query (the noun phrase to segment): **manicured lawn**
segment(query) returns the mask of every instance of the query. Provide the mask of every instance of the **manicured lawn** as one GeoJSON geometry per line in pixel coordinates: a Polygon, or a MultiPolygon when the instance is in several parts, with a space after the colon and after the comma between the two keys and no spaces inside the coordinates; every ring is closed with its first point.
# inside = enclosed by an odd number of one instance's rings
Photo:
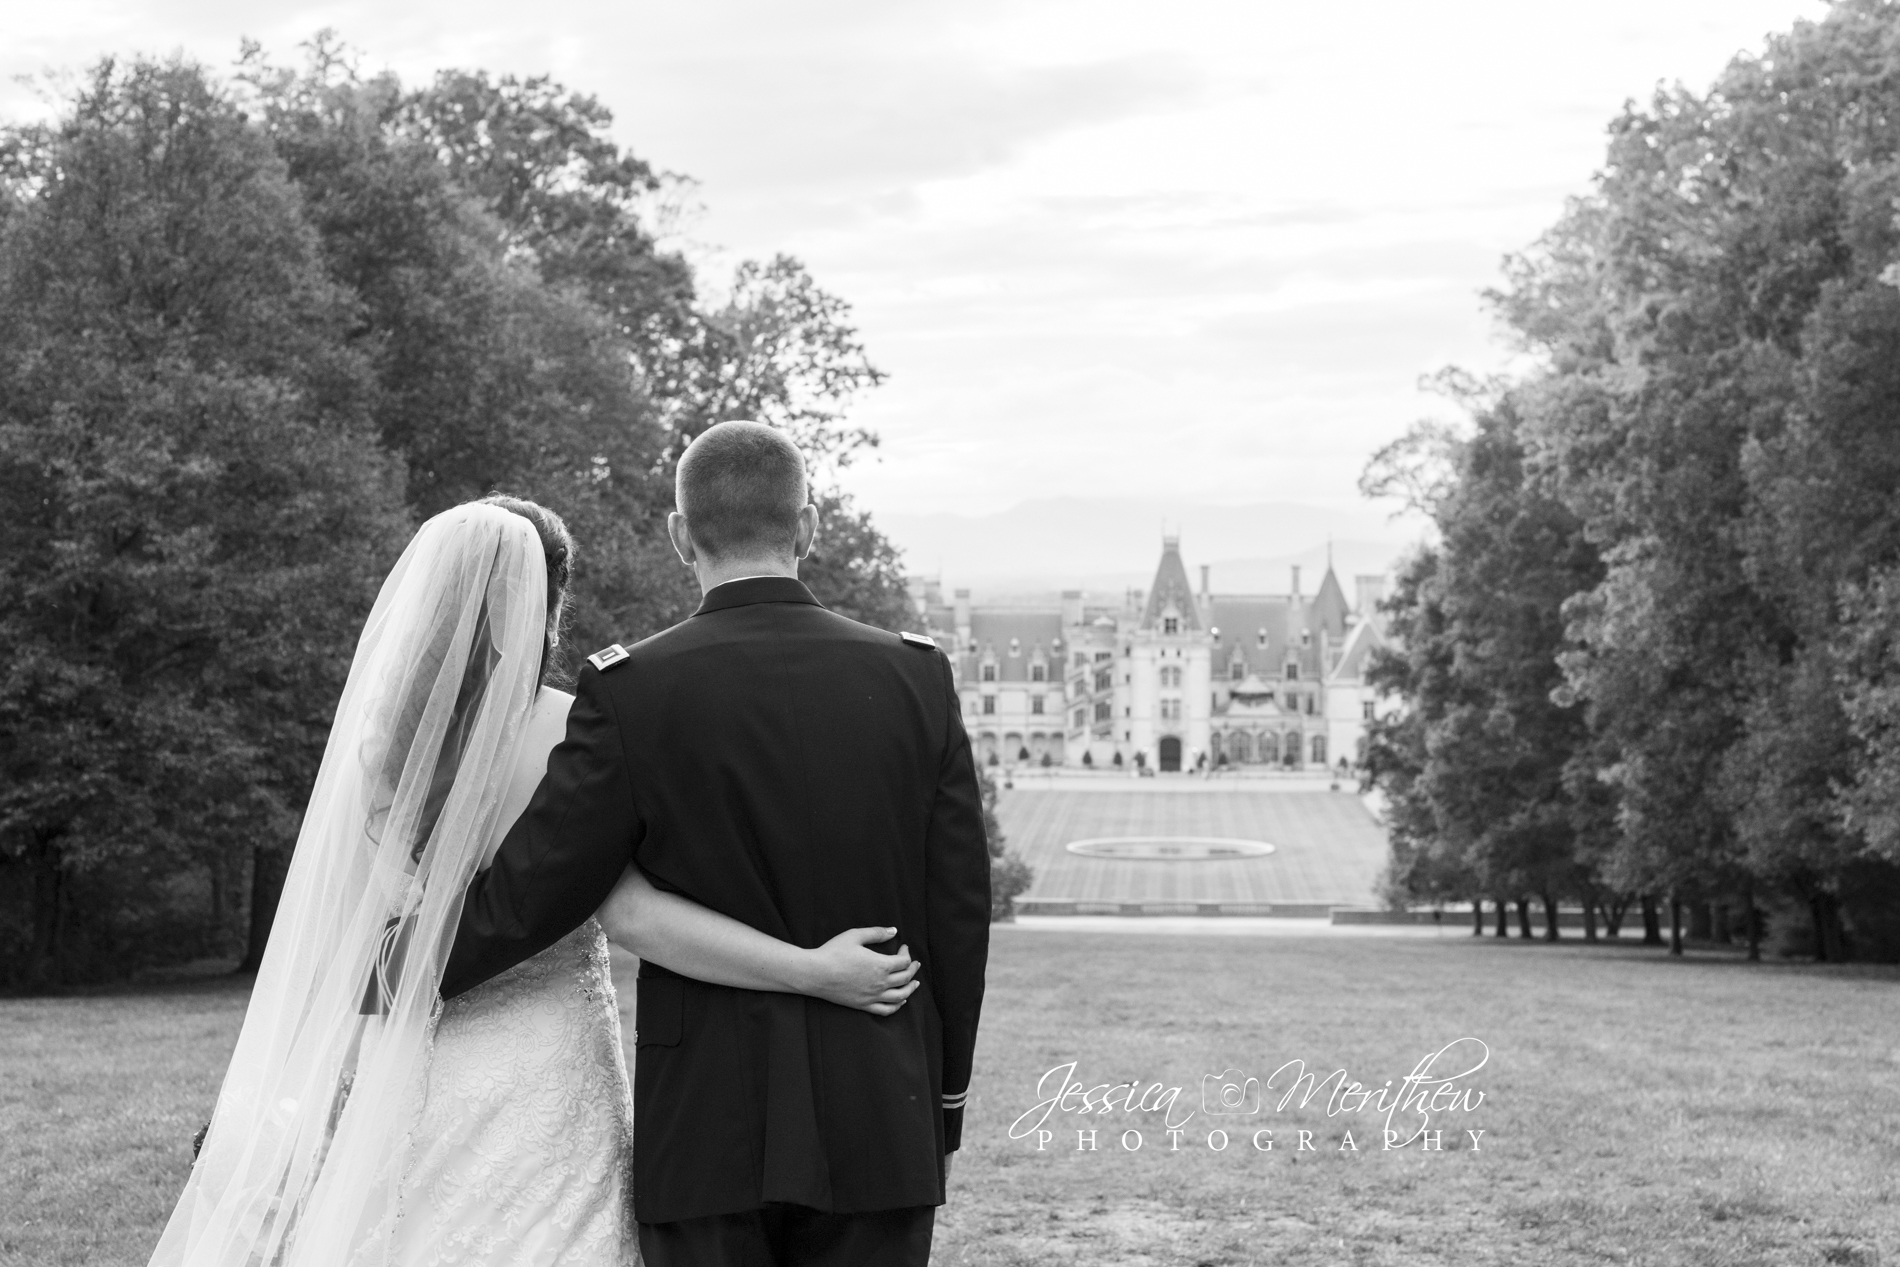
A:
{"type": "MultiPolygon", "coordinates": [[[[943,1264],[1027,1264],[1053,1261],[1186,1264],[1891,1263],[1900,1252],[1900,982],[1892,971],[1747,964],[1728,956],[1676,960],[1638,948],[1420,938],[1147,936],[1000,931],[964,1165],[938,1235],[943,1264]],[[1339,1123],[1274,1114],[1276,1151],[1258,1154],[1237,1137],[1222,1154],[1206,1148],[1207,1117],[1197,1114],[1177,1152],[1157,1151],[1164,1138],[1148,1129],[1140,1152],[1123,1152],[1104,1128],[1098,1152],[1077,1152],[1074,1116],[1044,1154],[1006,1136],[1011,1120],[1036,1101],[1035,1080],[1052,1066],[1077,1059],[1084,1084],[1157,1079],[1196,1092],[1202,1075],[1234,1067],[1261,1077],[1292,1058],[1375,1085],[1408,1073],[1423,1054],[1467,1034],[1489,1044],[1490,1064],[1470,1081],[1487,1095],[1480,1109],[1445,1122],[1484,1129],[1478,1151],[1396,1151],[1338,1152],[1339,1123]],[[1288,1127],[1312,1126],[1321,1152],[1287,1152],[1288,1127]]],[[[1094,1119],[1118,1133],[1132,1123],[1118,1112],[1094,1119]]]]}
{"type": "MultiPolygon", "coordinates": [[[[1724,955],[1671,960],[1654,950],[1425,937],[1139,935],[999,928],[970,1123],[936,1241],[940,1264],[1416,1264],[1420,1263],[1873,1264],[1900,1256],[1900,978],[1892,970],[1745,964],[1724,955]],[[1158,1113],[1050,1118],[1050,1147],[1007,1137],[1011,1122],[1036,1102],[1038,1078],[1071,1060],[1082,1083],[1156,1082],[1184,1088],[1176,1119],[1199,1106],[1202,1075],[1233,1068],[1261,1078],[1291,1058],[1374,1085],[1403,1077],[1425,1053],[1464,1035],[1489,1044],[1490,1063],[1467,1081],[1486,1098],[1472,1113],[1446,1115],[1445,1152],[1380,1151],[1374,1114],[1261,1113],[1277,1147],[1262,1154],[1236,1129],[1224,1153],[1206,1147],[1210,1118],[1197,1110],[1171,1152],[1158,1113]],[[1076,1129],[1098,1129],[1099,1150],[1076,1152],[1076,1129]],[[1453,1146],[1464,1127],[1485,1131],[1477,1148],[1453,1146]],[[1294,1152],[1297,1128],[1312,1129],[1316,1151],[1294,1152]],[[1119,1144],[1129,1128],[1143,1132],[1139,1152],[1119,1144]],[[1362,1151],[1337,1151],[1349,1125],[1362,1151]]],[[[243,987],[231,982],[64,999],[0,1001],[0,1265],[143,1264],[188,1164],[190,1135],[204,1118],[241,1015],[243,987]]]]}
{"type": "Polygon", "coordinates": [[[1042,788],[1021,786],[1000,795],[997,810],[1006,841],[1035,868],[1036,879],[1026,899],[1051,898],[1363,905],[1375,903],[1374,886],[1389,856],[1385,834],[1353,791],[1286,790],[1265,782],[1158,786],[1152,778],[1130,791],[1116,785],[1042,788]],[[1065,850],[1072,840],[1123,836],[1185,836],[1259,840],[1274,846],[1272,855],[1235,861],[1139,862],[1077,856],[1065,850]]]}

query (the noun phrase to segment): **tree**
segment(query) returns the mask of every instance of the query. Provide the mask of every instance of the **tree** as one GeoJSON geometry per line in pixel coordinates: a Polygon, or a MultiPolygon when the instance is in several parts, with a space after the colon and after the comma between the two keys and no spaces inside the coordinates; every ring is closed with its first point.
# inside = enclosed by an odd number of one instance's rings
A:
{"type": "MultiPolygon", "coordinates": [[[[1422,898],[1537,896],[1545,905],[1547,938],[1556,938],[1558,897],[1585,896],[1591,887],[1576,853],[1578,817],[1566,771],[1589,737],[1583,711],[1556,696],[1564,680],[1557,661],[1567,648],[1563,604],[1601,573],[1578,522],[1526,464],[1515,400],[1508,394],[1487,403],[1473,396],[1475,433],[1419,453],[1442,470],[1429,501],[1441,543],[1411,560],[1388,607],[1395,639],[1370,670],[1376,687],[1405,697],[1407,709],[1373,727],[1368,753],[1368,774],[1386,793],[1395,857],[1386,883],[1397,894],[1422,898]]],[[[1416,489],[1427,481],[1390,470],[1384,477],[1416,489]]],[[[1390,451],[1374,462],[1393,465],[1390,451]]]]}
{"type": "MultiPolygon", "coordinates": [[[[656,413],[631,383],[626,346],[609,319],[571,286],[549,284],[532,264],[509,256],[508,233],[456,183],[435,147],[408,133],[412,103],[391,76],[364,80],[320,41],[301,73],[274,68],[252,47],[242,71],[254,106],[299,192],[333,278],[357,298],[350,336],[374,374],[369,411],[383,445],[405,461],[409,501],[418,519],[499,488],[542,501],[561,511],[580,542],[566,664],[579,652],[665,626],[689,613],[696,599],[662,532],[671,490],[655,470],[663,444],[656,413]]],[[[275,894],[265,887],[254,906],[253,957],[261,955],[275,894]]],[[[276,878],[285,859],[272,856],[256,874],[276,878]]]]}
{"type": "Polygon", "coordinates": [[[29,924],[34,976],[47,980],[105,973],[133,947],[177,955],[248,946],[250,967],[261,959],[295,828],[362,615],[415,520],[499,488],[558,508],[581,542],[567,655],[657,631],[692,612],[699,594],[665,537],[675,455],[696,428],[741,409],[786,428],[814,459],[824,532],[806,574],[821,600],[861,620],[901,628],[907,609],[896,550],[829,480],[870,437],[842,421],[851,394],[878,381],[840,302],[789,260],[742,268],[730,300],[703,312],[686,262],[657,248],[640,217],[661,179],[611,141],[598,103],[548,82],[451,73],[417,93],[388,76],[363,78],[333,37],[319,36],[304,67],[281,69],[250,45],[229,89],[184,63],[104,67],[57,125],[5,133],[0,204],[0,487],[33,512],[0,529],[10,676],[0,688],[0,872],[29,924]]]}
{"type": "Polygon", "coordinates": [[[126,966],[145,950],[133,934],[165,931],[207,950],[203,919],[179,926],[163,899],[181,874],[207,874],[214,900],[232,880],[237,855],[256,839],[289,840],[313,775],[354,634],[403,528],[400,471],[383,457],[368,426],[369,371],[346,339],[351,297],[330,281],[293,189],[267,139],[193,64],[143,62],[101,65],[56,124],[9,130],[0,149],[6,209],[0,224],[0,480],[11,512],[0,525],[0,629],[11,660],[0,688],[0,866],[30,878],[32,923],[24,955],[4,956],[26,984],[44,986],[126,966]]]}
{"type": "MultiPolygon", "coordinates": [[[[844,421],[851,402],[885,378],[869,361],[846,302],[822,289],[800,262],[787,256],[739,264],[722,303],[703,307],[693,271],[679,255],[660,250],[645,220],[666,179],[616,145],[609,134],[613,116],[595,99],[548,80],[446,70],[432,84],[389,108],[387,127],[429,151],[456,186],[474,194],[498,228],[498,240],[508,255],[532,261],[546,284],[575,289],[602,313],[631,364],[644,427],[655,426],[657,453],[642,468],[650,487],[635,491],[619,515],[592,521],[602,529],[630,521],[638,530],[617,543],[617,564],[665,597],[643,607],[631,586],[604,586],[576,624],[616,637],[650,632],[691,611],[692,603],[662,532],[674,462],[693,437],[718,421],[745,417],[779,427],[798,444],[810,463],[823,528],[816,555],[802,573],[821,603],[869,623],[901,628],[906,609],[897,551],[835,483],[841,469],[877,440],[873,433],[844,421]],[[616,626],[595,617],[606,612],[634,621],[616,626]]],[[[344,75],[348,60],[331,44],[317,50],[322,75],[344,75]]],[[[616,478],[631,481],[637,472],[616,462],[616,478]]]]}
{"type": "Polygon", "coordinates": [[[1367,484],[1432,508],[1448,538],[1431,584],[1444,621],[1435,650],[1406,646],[1419,672],[1393,676],[1421,717],[1422,737],[1392,754],[1434,810],[1432,848],[1457,842],[1457,797],[1486,807],[1485,821],[1531,827],[1532,858],[1567,854],[1581,883],[1641,892],[1652,938],[1658,897],[1669,900],[1677,950],[1682,904],[1741,899],[1753,945],[1758,895],[1778,890],[1809,907],[1816,953],[1831,959],[1885,938],[1866,908],[1844,925],[1842,895],[1884,885],[1866,852],[1880,839],[1887,621],[1882,576],[1900,564],[1900,454],[1890,438],[1900,387],[1900,296],[1893,287],[1900,241],[1893,210],[1900,179],[1900,9],[1882,0],[1842,0],[1825,19],[1771,38],[1763,55],[1737,57],[1708,93],[1665,90],[1615,120],[1603,175],[1532,250],[1508,263],[1506,286],[1490,298],[1536,368],[1493,394],[1510,413],[1524,484],[1571,517],[1596,571],[1548,574],[1546,588],[1505,568],[1492,581],[1536,590],[1538,611],[1560,610],[1563,636],[1519,639],[1488,617],[1465,627],[1458,596],[1485,592],[1459,571],[1470,562],[1505,562],[1515,511],[1484,494],[1482,469],[1431,463],[1435,437],[1421,431],[1380,453],[1367,484]],[[1557,783],[1486,780],[1515,727],[1567,713],[1557,783]],[[1450,540],[1464,503],[1494,507],[1472,518],[1481,538],[1462,548],[1450,540]],[[1561,670],[1550,715],[1531,705],[1551,657],[1561,670]],[[1471,669],[1468,700],[1423,670],[1442,662],[1454,678],[1471,669]],[[1438,796],[1430,780],[1437,767],[1474,776],[1438,796]],[[1494,706],[1512,681],[1524,689],[1502,715],[1494,706]]]}
{"type": "Polygon", "coordinates": [[[856,620],[895,632],[915,627],[918,619],[908,597],[905,576],[897,550],[876,530],[867,512],[856,511],[848,495],[834,490],[816,497],[820,515],[819,532],[810,556],[800,565],[800,576],[819,600],[832,610],[856,620]]]}
{"type": "Polygon", "coordinates": [[[979,770],[983,822],[991,860],[992,922],[1009,921],[1014,919],[1014,899],[1029,888],[1033,881],[1034,872],[1017,852],[1006,849],[1006,841],[995,811],[998,793],[995,776],[987,771],[979,770]]]}

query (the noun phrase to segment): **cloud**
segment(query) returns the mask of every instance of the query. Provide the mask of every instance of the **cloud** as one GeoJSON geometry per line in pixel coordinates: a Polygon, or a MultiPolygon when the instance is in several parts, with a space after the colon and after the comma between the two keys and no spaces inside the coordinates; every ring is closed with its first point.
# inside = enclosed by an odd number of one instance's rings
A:
{"type": "MultiPolygon", "coordinates": [[[[951,6],[872,0],[571,0],[535,7],[512,0],[76,0],[60,5],[9,3],[0,74],[86,64],[103,52],[185,50],[217,67],[230,63],[241,35],[258,36],[279,59],[325,25],[413,84],[448,66],[552,76],[609,104],[620,140],[654,164],[697,177],[708,214],[690,233],[744,258],[785,250],[804,257],[822,284],[851,301],[871,355],[893,378],[861,403],[857,420],[884,433],[883,461],[852,468],[851,483],[871,510],[983,510],[1034,497],[1111,492],[1234,501],[1285,497],[1350,506],[1364,455],[1419,416],[1450,408],[1416,392],[1417,376],[1449,362],[1490,370],[1507,361],[1478,298],[1504,253],[1529,243],[1591,179],[1611,116],[1662,78],[1705,84],[1735,50],[1824,7],[1816,0],[1600,0],[1590,7],[1524,5],[1521,0],[1369,0],[1345,7],[1246,0],[966,0],[951,6]]],[[[27,109],[16,89],[0,108],[27,109]]]]}
{"type": "Polygon", "coordinates": [[[700,173],[738,194],[794,192],[839,200],[923,181],[955,178],[1012,161],[1030,142],[1066,131],[1191,103],[1201,87],[1190,65],[1168,57],[1133,57],[1084,64],[1031,67],[996,66],[965,55],[925,58],[912,54],[867,65],[834,56],[793,60],[777,57],[736,65],[724,60],[668,61],[654,81],[670,100],[693,102],[691,122],[671,130],[714,158],[700,173]],[[736,74],[747,82],[744,95],[704,91],[703,85],[736,74]]]}

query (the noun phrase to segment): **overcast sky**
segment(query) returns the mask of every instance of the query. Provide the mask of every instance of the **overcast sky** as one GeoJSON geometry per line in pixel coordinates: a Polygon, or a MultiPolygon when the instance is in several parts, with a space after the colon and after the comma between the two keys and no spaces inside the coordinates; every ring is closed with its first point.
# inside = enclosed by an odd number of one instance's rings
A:
{"type": "Polygon", "coordinates": [[[1382,1],[1295,5],[1278,0],[849,2],[711,0],[563,3],[169,0],[0,0],[0,104],[11,117],[35,107],[12,75],[85,65],[103,53],[184,51],[224,67],[248,34],[285,59],[324,25],[411,83],[449,66],[552,75],[611,104],[620,140],[657,166],[696,176],[705,212],[691,230],[721,272],[741,258],[789,250],[852,304],[874,360],[893,376],[857,414],[885,437],[882,461],[853,470],[847,483],[872,510],[982,512],[1052,495],[1143,495],[1187,504],[1293,500],[1349,507],[1365,455],[1419,416],[1447,409],[1415,388],[1420,375],[1450,363],[1497,369],[1507,358],[1478,301],[1505,252],[1527,245],[1590,180],[1614,112],[1664,79],[1704,88],[1733,54],[1825,7],[1816,0],[1382,1]]]}

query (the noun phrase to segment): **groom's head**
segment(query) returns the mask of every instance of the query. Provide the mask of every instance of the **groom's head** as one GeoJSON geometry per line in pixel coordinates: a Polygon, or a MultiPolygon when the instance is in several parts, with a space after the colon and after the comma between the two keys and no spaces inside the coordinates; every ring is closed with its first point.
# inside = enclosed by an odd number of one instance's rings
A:
{"type": "Polygon", "coordinates": [[[795,574],[795,562],[809,550],[816,525],[816,511],[810,506],[805,463],[797,448],[777,430],[753,421],[727,421],[709,428],[690,443],[677,465],[675,543],[688,563],[698,563],[704,581],[706,568],[721,570],[737,564],[771,565],[795,574]]]}

